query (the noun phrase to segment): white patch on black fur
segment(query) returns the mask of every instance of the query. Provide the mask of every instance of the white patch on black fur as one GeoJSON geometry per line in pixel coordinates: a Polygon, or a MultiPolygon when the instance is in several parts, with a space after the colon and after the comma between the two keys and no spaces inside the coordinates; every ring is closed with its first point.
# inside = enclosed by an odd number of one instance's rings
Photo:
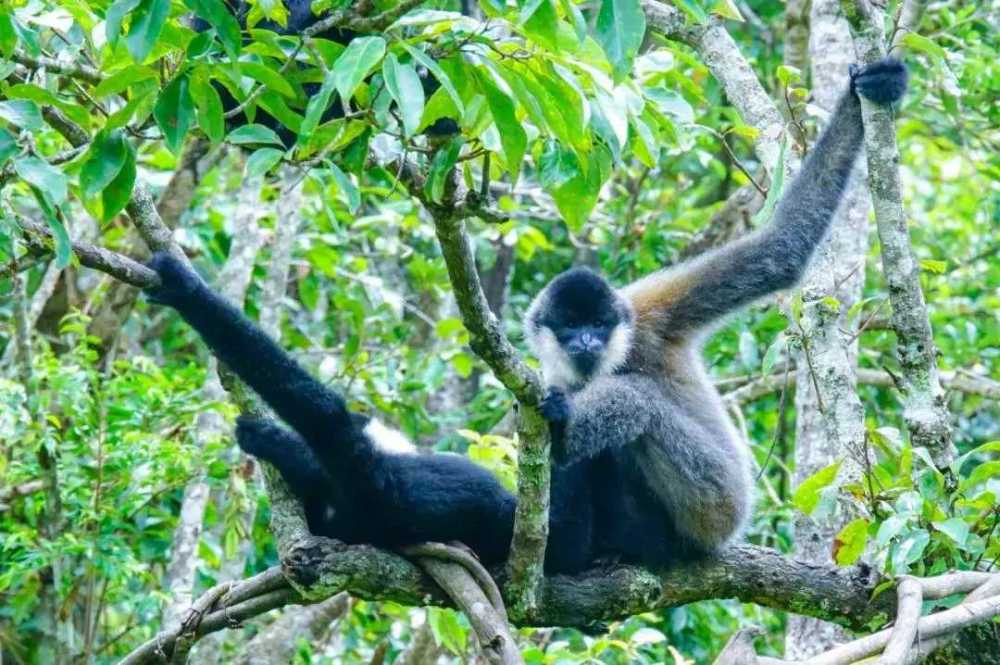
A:
{"type": "Polygon", "coordinates": [[[372,442],[377,449],[388,454],[413,454],[417,452],[416,448],[402,433],[397,430],[387,427],[377,419],[371,418],[364,428],[363,432],[372,442]]]}

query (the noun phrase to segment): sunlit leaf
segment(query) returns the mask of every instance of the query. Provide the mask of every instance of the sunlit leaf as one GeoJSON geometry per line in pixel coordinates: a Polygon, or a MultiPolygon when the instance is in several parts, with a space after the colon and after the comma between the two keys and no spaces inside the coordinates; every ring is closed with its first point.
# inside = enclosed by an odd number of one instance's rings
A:
{"type": "Polygon", "coordinates": [[[821,469],[800,483],[799,487],[795,491],[792,498],[793,504],[802,512],[808,515],[814,510],[820,499],[821,491],[835,481],[842,462],[839,460],[821,469]]]}
{"type": "Polygon", "coordinates": [[[424,111],[425,99],[423,88],[418,74],[412,64],[400,64],[395,54],[390,53],[384,60],[382,71],[387,90],[397,104],[402,120],[405,136],[412,136],[419,128],[424,111]]]}
{"type": "Polygon", "coordinates": [[[163,134],[167,147],[176,154],[180,152],[185,137],[194,119],[194,108],[189,89],[189,77],[185,72],[174,78],[163,90],[156,102],[153,112],[154,117],[163,134]]]}
{"type": "Polygon", "coordinates": [[[382,37],[374,36],[356,38],[352,40],[334,64],[332,70],[336,90],[345,104],[352,98],[356,89],[372,69],[381,61],[386,49],[386,42],[382,37]]]}
{"type": "Polygon", "coordinates": [[[633,61],[644,38],[646,26],[645,15],[638,0],[603,0],[596,20],[595,31],[596,38],[604,50],[613,68],[615,80],[620,81],[626,77],[631,70],[633,61]]]}

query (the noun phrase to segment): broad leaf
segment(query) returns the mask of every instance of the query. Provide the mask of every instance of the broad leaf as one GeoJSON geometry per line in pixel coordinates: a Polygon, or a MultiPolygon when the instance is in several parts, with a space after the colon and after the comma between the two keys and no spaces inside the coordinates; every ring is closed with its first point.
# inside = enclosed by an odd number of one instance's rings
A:
{"type": "Polygon", "coordinates": [[[462,137],[454,137],[443,147],[436,152],[431,163],[427,180],[425,184],[425,195],[436,203],[441,203],[448,177],[457,161],[463,142],[462,137]]]}
{"type": "Polygon", "coordinates": [[[381,60],[385,53],[386,43],[383,38],[376,36],[354,38],[334,64],[332,71],[336,88],[345,106],[353,96],[354,92],[368,74],[381,60]]]}
{"type": "Polygon", "coordinates": [[[185,72],[174,78],[164,89],[157,100],[153,111],[154,117],[164,136],[167,147],[175,154],[179,153],[186,135],[194,119],[194,112],[193,103],[189,89],[189,77],[185,72]]]}
{"type": "Polygon", "coordinates": [[[10,134],[7,130],[0,128],[0,167],[2,167],[10,157],[17,153],[19,149],[14,136],[10,134]]]}
{"type": "Polygon", "coordinates": [[[835,561],[842,566],[850,565],[856,562],[864,552],[868,539],[868,533],[869,521],[863,518],[858,518],[847,524],[836,536],[833,545],[833,553],[835,561]]]}
{"type": "Polygon", "coordinates": [[[508,169],[511,174],[512,182],[516,182],[527,145],[527,135],[516,115],[513,102],[504,92],[485,76],[481,76],[481,82],[488,104],[499,134],[504,153],[504,159],[508,169]]]}
{"type": "Polygon", "coordinates": [[[42,160],[34,156],[25,156],[14,159],[14,168],[18,176],[37,189],[47,197],[56,207],[66,201],[68,194],[67,178],[63,173],[42,160]]]}
{"type": "Polygon", "coordinates": [[[645,15],[638,0],[603,0],[596,22],[595,29],[596,38],[606,53],[613,68],[615,81],[622,81],[631,70],[633,61],[643,40],[646,26],[645,15]]]}
{"type": "Polygon", "coordinates": [[[269,88],[288,98],[293,99],[297,96],[295,90],[287,80],[277,71],[261,63],[253,62],[244,62],[240,64],[241,73],[254,79],[269,88]]]}
{"type": "Polygon", "coordinates": [[[22,130],[33,131],[43,128],[43,119],[39,108],[34,102],[27,100],[9,100],[0,102],[0,118],[20,127],[22,130]]]}
{"type": "Polygon", "coordinates": [[[814,510],[819,501],[821,491],[834,482],[842,462],[838,460],[832,464],[819,470],[801,483],[794,493],[792,499],[793,504],[802,512],[808,515],[814,510]]]}
{"type": "Polygon", "coordinates": [[[212,84],[205,71],[201,70],[191,77],[190,82],[191,93],[196,105],[196,113],[199,126],[213,144],[219,143],[225,135],[225,125],[224,110],[221,98],[218,92],[212,84]]]}
{"type": "Polygon", "coordinates": [[[121,170],[127,158],[129,151],[126,139],[122,130],[114,130],[110,132],[103,131],[98,133],[92,142],[80,172],[80,185],[84,197],[91,198],[102,191],[108,184],[112,182],[121,170]]]}
{"type": "Polygon", "coordinates": [[[255,177],[263,175],[281,161],[284,151],[276,148],[267,147],[259,149],[252,153],[246,161],[245,170],[246,177],[255,177]]]}
{"type": "Polygon", "coordinates": [[[387,90],[396,103],[402,118],[404,133],[407,137],[412,136],[419,128],[423,114],[425,102],[425,97],[421,81],[414,67],[410,64],[400,64],[395,54],[390,53],[384,61],[382,71],[387,90]]]}
{"type": "Polygon", "coordinates": [[[451,98],[460,114],[464,113],[464,103],[451,80],[443,70],[433,59],[429,57],[423,52],[403,42],[401,44],[406,51],[420,64],[428,69],[435,77],[451,98]]]}
{"type": "Polygon", "coordinates": [[[237,60],[241,47],[241,33],[239,24],[235,17],[231,14],[222,0],[185,0],[187,5],[194,13],[214,27],[227,53],[232,60],[237,60]]]}
{"type": "Polygon", "coordinates": [[[135,150],[130,144],[126,142],[126,153],[124,163],[116,176],[103,190],[101,198],[102,202],[101,220],[107,221],[122,211],[128,203],[131,198],[137,175],[135,150]]]}
{"type": "Polygon", "coordinates": [[[160,35],[169,12],[170,6],[170,0],[142,0],[132,13],[130,29],[126,38],[126,44],[130,53],[136,62],[142,63],[149,54],[160,35]]]}
{"type": "Polygon", "coordinates": [[[277,134],[272,130],[264,125],[256,124],[250,124],[238,128],[232,131],[226,138],[227,142],[239,145],[256,144],[270,144],[283,145],[277,134]]]}

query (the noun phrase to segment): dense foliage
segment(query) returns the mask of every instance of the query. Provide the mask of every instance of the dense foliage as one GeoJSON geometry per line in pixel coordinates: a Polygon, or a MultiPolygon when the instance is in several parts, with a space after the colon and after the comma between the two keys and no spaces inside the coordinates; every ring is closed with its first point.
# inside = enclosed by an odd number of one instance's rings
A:
{"type": "MultiPolygon", "coordinates": [[[[112,663],[156,633],[169,598],[161,590],[186,484],[201,477],[211,488],[199,544],[196,594],[227,576],[252,574],[278,562],[268,526],[269,504],[252,462],[234,452],[229,429],[205,428],[198,415],[208,410],[231,420],[237,410],[204,385],[207,353],[176,316],[134,302],[114,280],[76,265],[68,241],[81,240],[142,257],[124,209],[136,185],[190,196],[173,234],[209,281],[217,279],[237,237],[262,229],[272,240],[253,262],[246,311],[259,316],[273,248],[283,235],[294,234],[293,268],[281,306],[282,343],[323,378],[345,389],[357,407],[379,413],[425,448],[469,454],[514,487],[517,447],[507,418],[512,399],[470,350],[426,208],[444,201],[454,167],[469,190],[488,192],[493,220],[471,224],[480,271],[511,337],[521,346],[520,320],[533,292],[574,262],[599,266],[619,284],[678,261],[732,194],[764,174],[750,146],[758,131],[744,123],[692,48],[647,32],[638,0],[481,1],[473,16],[462,16],[458,2],[432,1],[395,17],[393,0],[370,3],[368,17],[389,16],[387,25],[347,24],[357,33],[345,39],[282,36],[289,10],[281,1],[256,0],[242,29],[220,0],[17,0],[0,5],[0,480],[0,655],[5,663],[50,663],[56,641],[79,662],[112,663]],[[22,217],[46,223],[54,238],[51,253],[28,246],[16,223],[22,217]],[[16,349],[16,323],[20,306],[35,311],[28,359],[16,349]],[[402,159],[422,173],[414,197],[400,181],[402,159]],[[174,182],[192,153],[199,166],[187,185],[174,182]],[[458,130],[424,132],[444,117],[455,121],[458,130]],[[192,12],[209,25],[202,33],[190,28],[192,12]],[[286,205],[299,186],[302,204],[286,205]]],[[[996,20],[984,3],[934,3],[920,31],[905,40],[914,83],[898,121],[905,200],[942,369],[958,380],[1000,377],[1000,262],[996,261],[1000,215],[1000,146],[996,20]]],[[[859,484],[835,487],[836,462],[793,491],[794,443],[787,434],[793,411],[777,391],[734,405],[762,470],[751,540],[784,550],[792,545],[791,522],[802,510],[820,519],[850,495],[866,509],[841,532],[830,555],[845,566],[864,554],[885,572],[922,574],[994,565],[1000,557],[1000,420],[994,392],[949,390],[960,457],[942,473],[922,449],[910,447],[892,385],[861,385],[871,453],[867,475],[859,484]]],[[[745,623],[767,626],[764,648],[780,654],[784,614],[732,601],[714,601],[630,618],[596,637],[564,629],[522,630],[527,663],[709,662],[731,632],[745,623]]],[[[381,644],[393,659],[425,621],[445,653],[470,659],[469,625],[459,613],[356,601],[333,629],[299,641],[294,663],[368,662],[381,644]]],[[[809,103],[808,74],[783,65],[784,2],[676,1],[693,23],[721,17],[789,120],[813,132],[819,110],[809,103]]],[[[797,322],[793,295],[782,309],[764,303],[736,317],[705,346],[708,365],[724,391],[780,369],[797,322]]],[[[848,314],[860,333],[860,367],[895,372],[886,288],[872,241],[864,300],[848,314]]],[[[233,631],[213,647],[229,663],[267,618],[233,631]]],[[[348,11],[353,3],[319,0],[314,11],[348,11]]]]}

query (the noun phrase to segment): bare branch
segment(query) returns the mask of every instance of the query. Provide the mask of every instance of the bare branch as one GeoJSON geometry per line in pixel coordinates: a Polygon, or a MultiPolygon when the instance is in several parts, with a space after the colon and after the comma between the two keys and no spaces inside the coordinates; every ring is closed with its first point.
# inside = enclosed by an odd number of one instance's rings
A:
{"type": "MultiPolygon", "coordinates": [[[[73,241],[71,246],[81,265],[101,271],[129,284],[142,288],[159,286],[159,278],[156,273],[144,265],[128,257],[98,246],[83,242],[73,241]]],[[[17,222],[26,232],[26,237],[29,243],[34,249],[46,252],[53,252],[52,232],[46,226],[18,216],[17,222]]]]}

